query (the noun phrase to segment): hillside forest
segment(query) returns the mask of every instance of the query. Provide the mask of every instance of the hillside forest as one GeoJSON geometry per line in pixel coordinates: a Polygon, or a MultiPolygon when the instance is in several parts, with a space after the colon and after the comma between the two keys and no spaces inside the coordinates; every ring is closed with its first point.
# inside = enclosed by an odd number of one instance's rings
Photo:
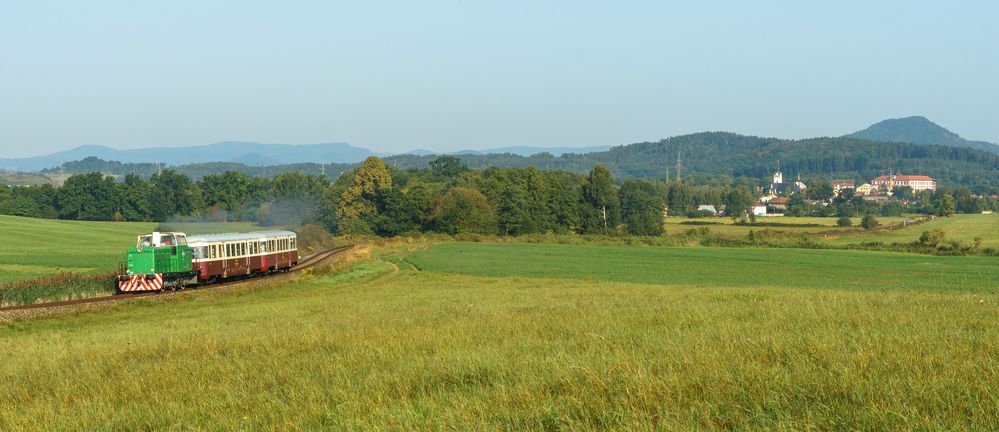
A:
{"type": "MultiPolygon", "coordinates": [[[[705,132],[614,147],[607,151],[555,156],[545,153],[523,156],[512,154],[460,154],[462,165],[471,168],[534,168],[586,174],[597,164],[605,165],[616,179],[666,180],[680,178],[695,184],[721,186],[762,184],[773,172],[779,159],[786,176],[807,179],[851,179],[861,184],[871,178],[888,172],[929,175],[943,185],[953,188],[964,186],[979,195],[999,194],[999,154],[966,147],[875,141],[848,137],[793,140],[747,136],[722,132],[705,132]]],[[[251,166],[234,162],[208,162],[170,167],[196,181],[208,175],[237,171],[256,177],[272,178],[283,173],[292,172],[336,177],[356,169],[360,164],[328,164],[310,163],[264,166],[251,166]]],[[[146,179],[165,168],[159,163],[125,163],[87,158],[42,171],[49,174],[100,172],[119,175],[136,174],[146,179]]],[[[384,157],[385,165],[402,170],[427,168],[438,156],[409,154],[384,157]]]]}

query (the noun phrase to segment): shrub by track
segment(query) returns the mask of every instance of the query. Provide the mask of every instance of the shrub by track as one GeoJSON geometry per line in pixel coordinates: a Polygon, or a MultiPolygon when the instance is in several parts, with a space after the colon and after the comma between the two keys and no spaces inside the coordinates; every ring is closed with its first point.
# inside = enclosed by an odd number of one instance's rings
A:
{"type": "Polygon", "coordinates": [[[44,309],[133,299],[145,297],[171,295],[181,292],[196,290],[216,289],[252,283],[261,280],[271,280],[288,276],[316,266],[329,260],[353,247],[353,245],[348,245],[322,251],[308,256],[297,265],[286,272],[257,277],[231,280],[219,283],[199,286],[177,290],[109,295],[62,301],[54,301],[4,307],[0,308],[0,313],[28,310],[44,309]]]}

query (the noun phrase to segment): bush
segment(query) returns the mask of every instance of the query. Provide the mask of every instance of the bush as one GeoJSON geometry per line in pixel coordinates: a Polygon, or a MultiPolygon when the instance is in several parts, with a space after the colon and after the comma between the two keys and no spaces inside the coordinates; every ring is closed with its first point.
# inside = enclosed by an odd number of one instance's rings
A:
{"type": "Polygon", "coordinates": [[[715,216],[715,214],[708,210],[694,210],[687,213],[686,216],[689,218],[703,218],[708,217],[715,216]]]}
{"type": "Polygon", "coordinates": [[[844,216],[837,219],[836,224],[841,227],[848,227],[852,226],[852,222],[851,218],[847,217],[844,216]]]}
{"type": "Polygon", "coordinates": [[[921,235],[919,239],[919,243],[925,246],[933,247],[937,247],[942,244],[946,242],[946,233],[941,229],[931,229],[933,230],[924,231],[921,235]]]}
{"type": "Polygon", "coordinates": [[[879,224],[877,220],[873,214],[867,214],[862,218],[861,225],[864,229],[869,230],[876,228],[879,224]]]}

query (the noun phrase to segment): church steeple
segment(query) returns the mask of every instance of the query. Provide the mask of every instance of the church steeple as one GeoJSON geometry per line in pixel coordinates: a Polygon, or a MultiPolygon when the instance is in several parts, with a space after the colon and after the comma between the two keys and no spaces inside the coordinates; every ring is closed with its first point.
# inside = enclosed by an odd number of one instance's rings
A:
{"type": "Polygon", "coordinates": [[[778,158],[777,163],[777,169],[773,176],[773,182],[774,184],[778,184],[782,183],[782,173],[780,169],[780,163],[778,158]]]}

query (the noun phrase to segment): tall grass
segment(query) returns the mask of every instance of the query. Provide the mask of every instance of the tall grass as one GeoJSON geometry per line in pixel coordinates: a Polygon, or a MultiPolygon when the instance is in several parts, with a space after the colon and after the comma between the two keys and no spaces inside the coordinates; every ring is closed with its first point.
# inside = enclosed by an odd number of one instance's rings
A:
{"type": "Polygon", "coordinates": [[[93,297],[111,294],[115,272],[108,272],[96,274],[85,274],[66,272],[60,272],[51,276],[27,280],[8,282],[0,282],[0,307],[18,305],[30,304],[42,301],[59,301],[93,297]]]}
{"type": "MultiPolygon", "coordinates": [[[[795,290],[748,285],[719,290],[668,284],[637,284],[584,279],[475,276],[411,270],[376,260],[361,262],[343,273],[253,287],[236,295],[199,291],[167,302],[131,304],[109,310],[0,326],[0,344],[14,349],[0,351],[0,430],[290,429],[325,430],[702,430],[707,429],[938,430],[999,428],[999,310],[996,295],[900,291],[892,292],[805,288],[795,290]]],[[[407,258],[403,249],[392,260],[407,258]]]]}

